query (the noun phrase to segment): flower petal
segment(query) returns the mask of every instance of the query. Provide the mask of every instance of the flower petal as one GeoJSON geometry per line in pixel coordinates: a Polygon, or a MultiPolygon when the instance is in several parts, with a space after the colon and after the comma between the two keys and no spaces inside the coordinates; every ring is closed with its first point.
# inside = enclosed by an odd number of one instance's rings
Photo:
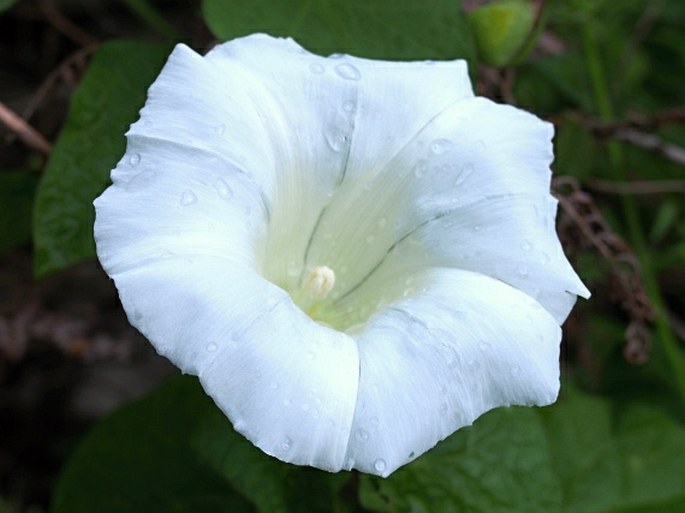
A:
{"type": "Polygon", "coordinates": [[[201,256],[191,258],[172,258],[149,265],[144,265],[113,275],[130,320],[155,346],[159,351],[186,372],[199,375],[205,390],[232,421],[235,428],[264,451],[284,461],[335,471],[342,469],[356,401],[359,363],[356,345],[350,337],[314,322],[300,311],[285,292],[241,265],[229,265],[221,258],[201,256]]]}
{"type": "Polygon", "coordinates": [[[357,336],[361,365],[359,397],[348,454],[347,467],[384,476],[417,457],[459,428],[470,424],[483,413],[495,407],[509,405],[546,405],[555,400],[559,386],[559,344],[561,333],[556,321],[535,301],[523,293],[497,280],[470,272],[453,269],[432,269],[416,277],[415,285],[425,293],[402,300],[375,314],[357,336]]]}
{"type": "Polygon", "coordinates": [[[438,115],[415,136],[376,177],[370,186],[330,206],[320,223],[320,233],[333,233],[333,227],[340,227],[334,245],[323,238],[315,240],[309,253],[311,262],[324,261],[333,269],[344,264],[350,269],[331,299],[339,303],[375,305],[379,299],[377,285],[366,284],[373,276],[369,274],[386,272],[405,277],[422,268],[435,266],[468,269],[500,279],[538,299],[561,324],[579,295],[587,297],[589,293],[564,257],[554,226],[556,201],[549,192],[551,174],[549,168],[552,158],[552,126],[525,112],[480,98],[461,100],[438,115]]]}

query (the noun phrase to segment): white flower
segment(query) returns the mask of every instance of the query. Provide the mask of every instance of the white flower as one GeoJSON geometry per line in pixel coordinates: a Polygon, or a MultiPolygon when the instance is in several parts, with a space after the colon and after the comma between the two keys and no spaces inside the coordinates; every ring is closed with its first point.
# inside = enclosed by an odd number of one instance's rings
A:
{"type": "Polygon", "coordinates": [[[284,461],[335,471],[352,468],[386,477],[486,411],[505,404],[544,405],[555,401],[559,386],[559,328],[578,296],[589,295],[565,258],[554,230],[556,202],[549,194],[552,126],[529,114],[473,95],[464,62],[384,62],[337,55],[325,58],[308,53],[291,40],[255,35],[220,45],[203,57],[178,44],[151,90],[140,120],[129,129],[127,153],[112,172],[113,185],[96,201],[95,234],[100,261],[117,286],[129,319],[159,350],[185,372],[198,375],[203,386],[240,432],[265,452],[284,461]]]}

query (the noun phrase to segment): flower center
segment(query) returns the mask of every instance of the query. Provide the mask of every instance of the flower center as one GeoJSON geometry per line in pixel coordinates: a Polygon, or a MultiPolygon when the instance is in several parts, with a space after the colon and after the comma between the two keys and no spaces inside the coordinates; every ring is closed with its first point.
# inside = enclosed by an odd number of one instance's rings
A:
{"type": "Polygon", "coordinates": [[[335,284],[335,274],[333,270],[326,266],[315,266],[302,281],[301,287],[305,294],[314,300],[323,300],[329,295],[335,284]]]}
{"type": "Polygon", "coordinates": [[[335,285],[336,276],[334,271],[326,265],[322,266],[316,266],[311,269],[302,280],[298,289],[291,294],[297,305],[313,319],[321,322],[325,322],[322,318],[321,308],[335,285]]]}

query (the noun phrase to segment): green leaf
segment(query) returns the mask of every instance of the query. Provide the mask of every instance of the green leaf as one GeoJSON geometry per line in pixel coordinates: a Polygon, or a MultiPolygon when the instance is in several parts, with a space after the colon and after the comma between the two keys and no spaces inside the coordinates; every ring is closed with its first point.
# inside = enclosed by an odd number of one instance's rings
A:
{"type": "Polygon", "coordinates": [[[193,444],[204,459],[228,480],[233,487],[251,500],[261,513],[286,513],[290,512],[325,513],[333,511],[342,511],[345,507],[339,495],[341,489],[349,479],[350,473],[331,474],[314,468],[289,465],[267,455],[253,445],[241,435],[235,432],[227,418],[217,411],[203,423],[195,436],[193,444]]]}
{"type": "Polygon", "coordinates": [[[561,487],[554,473],[543,427],[537,414],[533,409],[513,408],[495,410],[480,418],[473,427],[462,429],[423,456],[384,480],[363,475],[361,493],[362,504],[375,511],[425,513],[501,513],[551,513],[561,511],[561,487]]]}
{"type": "Polygon", "coordinates": [[[0,214],[0,252],[22,245],[30,240],[31,232],[31,216],[34,195],[38,182],[38,175],[21,170],[0,173],[0,214]]]}
{"type": "Polygon", "coordinates": [[[58,483],[51,513],[184,513],[246,513],[253,510],[249,504],[209,467],[201,463],[190,445],[190,438],[200,419],[216,408],[211,401],[202,391],[194,377],[179,377],[171,380],[155,392],[140,401],[128,405],[100,424],[86,437],[68,463],[58,483]]]}
{"type": "Polygon", "coordinates": [[[502,67],[512,64],[524,49],[534,31],[536,18],[534,5],[529,0],[501,0],[476,9],[469,13],[468,20],[473,30],[479,56],[486,64],[497,67],[502,67]]]}
{"type": "Polygon", "coordinates": [[[18,1],[19,0],[0,0],[0,12],[1,12],[8,9],[18,1]]]}
{"type": "Polygon", "coordinates": [[[94,213],[92,202],[108,185],[110,171],[125,151],[124,134],[130,124],[136,120],[139,109],[143,106],[147,89],[160,70],[170,50],[168,45],[133,42],[111,42],[103,45],[93,58],[88,71],[72,98],[67,121],[54,147],[37,193],[34,221],[34,241],[36,250],[34,268],[36,274],[42,275],[59,270],[71,264],[92,258],[95,254],[92,232],[94,213]]]}
{"type": "Polygon", "coordinates": [[[464,58],[471,61],[474,56],[474,47],[468,24],[457,0],[433,0],[429,2],[417,2],[413,0],[397,0],[390,2],[386,0],[282,0],[275,2],[271,0],[203,0],[203,12],[206,23],[217,37],[226,40],[257,32],[265,32],[275,36],[291,36],[309,50],[322,54],[341,52],[373,58],[400,59],[464,58]]]}
{"type": "Polygon", "coordinates": [[[565,397],[554,406],[536,410],[517,408],[495,410],[482,417],[471,427],[460,430],[416,461],[384,480],[363,475],[361,493],[362,504],[375,511],[426,513],[436,511],[445,512],[494,513],[498,512],[559,513],[646,513],[685,511],[685,430],[663,414],[651,408],[632,408],[618,415],[608,401],[580,396],[565,397]]]}

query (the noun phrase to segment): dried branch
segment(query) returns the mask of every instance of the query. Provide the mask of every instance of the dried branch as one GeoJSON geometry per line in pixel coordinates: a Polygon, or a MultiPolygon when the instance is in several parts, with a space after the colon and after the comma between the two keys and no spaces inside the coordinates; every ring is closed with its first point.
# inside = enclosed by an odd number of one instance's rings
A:
{"type": "Polygon", "coordinates": [[[554,195],[559,201],[563,215],[560,219],[559,228],[562,235],[566,233],[566,238],[594,248],[611,264],[611,272],[615,298],[631,318],[625,334],[626,342],[624,353],[626,360],[632,363],[642,363],[647,360],[651,341],[647,323],[654,318],[653,308],[647,296],[643,282],[639,262],[624,240],[610,228],[590,195],[582,190],[577,181],[569,177],[558,177],[553,180],[554,195]]]}
{"type": "Polygon", "coordinates": [[[655,153],[680,165],[685,166],[685,149],[665,141],[656,135],[643,132],[633,129],[620,129],[615,132],[612,137],[618,140],[628,142],[636,146],[655,153]]]}
{"type": "Polygon", "coordinates": [[[61,13],[53,0],[42,0],[39,5],[40,10],[44,15],[47,21],[58,31],[79,45],[85,47],[97,43],[97,39],[75,24],[61,13]]]}
{"type": "Polygon", "coordinates": [[[46,155],[51,152],[52,146],[39,132],[29,125],[26,121],[0,101],[0,120],[28,146],[46,155]]]}
{"type": "Polygon", "coordinates": [[[585,182],[588,188],[599,192],[623,195],[642,195],[680,193],[685,194],[685,180],[669,180],[647,181],[632,181],[628,182],[618,181],[612,181],[597,179],[592,179],[585,182]]]}

